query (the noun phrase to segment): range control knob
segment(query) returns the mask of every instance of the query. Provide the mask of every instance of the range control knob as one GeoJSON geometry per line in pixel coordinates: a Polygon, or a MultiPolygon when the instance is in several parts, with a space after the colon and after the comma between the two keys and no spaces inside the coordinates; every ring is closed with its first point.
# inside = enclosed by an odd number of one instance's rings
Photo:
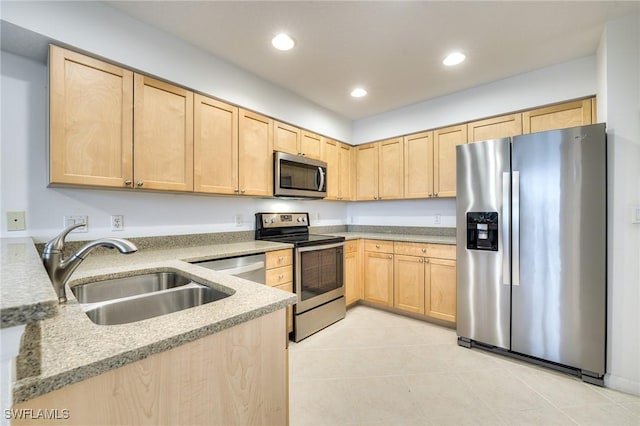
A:
{"type": "Polygon", "coordinates": [[[265,224],[269,223],[269,219],[268,218],[264,218],[263,221],[265,224]]]}
{"type": "Polygon", "coordinates": [[[275,218],[271,218],[270,222],[273,223],[277,222],[276,221],[276,218],[274,217],[275,218]]]}
{"type": "Polygon", "coordinates": [[[304,222],[306,221],[305,217],[298,217],[297,221],[300,222],[304,222]]]}

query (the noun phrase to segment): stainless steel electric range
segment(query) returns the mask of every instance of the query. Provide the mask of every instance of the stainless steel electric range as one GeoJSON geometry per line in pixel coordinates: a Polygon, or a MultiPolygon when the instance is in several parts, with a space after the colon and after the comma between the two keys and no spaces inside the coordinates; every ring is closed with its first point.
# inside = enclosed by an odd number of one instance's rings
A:
{"type": "Polygon", "coordinates": [[[266,240],[294,244],[294,259],[293,266],[294,280],[293,287],[298,299],[294,308],[294,323],[293,340],[297,342],[345,317],[344,277],[343,258],[344,237],[309,234],[309,213],[256,213],[256,227],[255,236],[256,240],[266,240]]]}

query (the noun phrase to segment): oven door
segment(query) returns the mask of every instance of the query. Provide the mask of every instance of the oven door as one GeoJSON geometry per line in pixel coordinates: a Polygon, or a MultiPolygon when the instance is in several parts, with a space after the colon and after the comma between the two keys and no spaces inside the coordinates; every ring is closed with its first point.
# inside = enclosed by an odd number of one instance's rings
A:
{"type": "Polygon", "coordinates": [[[330,244],[301,247],[295,249],[295,291],[298,296],[298,301],[294,308],[297,314],[301,313],[344,295],[343,248],[345,243],[330,244]]]}

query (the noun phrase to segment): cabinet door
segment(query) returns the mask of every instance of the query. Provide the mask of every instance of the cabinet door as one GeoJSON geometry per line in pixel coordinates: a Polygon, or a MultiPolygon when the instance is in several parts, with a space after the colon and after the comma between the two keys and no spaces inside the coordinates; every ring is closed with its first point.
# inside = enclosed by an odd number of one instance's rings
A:
{"type": "Polygon", "coordinates": [[[378,199],[378,144],[372,143],[357,146],[357,152],[356,183],[357,187],[356,192],[356,200],[373,200],[378,199]]]}
{"type": "Polygon", "coordinates": [[[403,138],[395,138],[379,142],[379,187],[378,189],[379,199],[399,199],[403,198],[404,192],[404,173],[403,138]]]}
{"type": "Polygon", "coordinates": [[[425,288],[425,305],[426,315],[439,319],[452,322],[456,322],[456,262],[451,260],[436,259],[428,258],[426,263],[425,288]]]}
{"type": "Polygon", "coordinates": [[[262,115],[245,110],[240,108],[239,113],[239,186],[241,194],[246,195],[273,196],[273,124],[271,119],[262,115]]]}
{"type": "Polygon", "coordinates": [[[369,252],[365,252],[364,259],[364,299],[376,303],[388,306],[393,306],[393,255],[384,253],[369,252]]]}
{"type": "Polygon", "coordinates": [[[181,191],[193,191],[193,92],[139,74],[134,74],[134,94],[135,98],[134,121],[134,183],[136,188],[147,189],[181,191]]]}
{"type": "Polygon", "coordinates": [[[300,129],[284,123],[274,121],[274,125],[273,148],[274,150],[288,153],[296,155],[301,155],[300,146],[300,129]]]}
{"type": "Polygon", "coordinates": [[[310,158],[317,159],[321,159],[322,155],[323,142],[323,138],[316,134],[306,131],[302,131],[300,142],[300,151],[303,156],[310,158]]]}
{"type": "Polygon", "coordinates": [[[403,310],[424,315],[425,311],[425,267],[424,258],[420,257],[399,255],[394,255],[394,307],[403,310]]]}
{"type": "Polygon", "coordinates": [[[467,124],[434,130],[434,196],[441,197],[455,197],[456,193],[456,145],[465,144],[467,140],[467,124]]]}
{"type": "Polygon", "coordinates": [[[329,139],[325,139],[324,156],[324,160],[327,164],[327,195],[324,199],[337,200],[339,196],[340,178],[340,167],[338,143],[334,140],[329,139]]]}
{"type": "Polygon", "coordinates": [[[524,134],[591,124],[592,124],[592,98],[531,110],[523,112],[523,132],[524,134]]]}
{"type": "Polygon", "coordinates": [[[499,117],[495,117],[470,123],[467,124],[468,130],[468,143],[474,142],[500,138],[516,136],[522,134],[522,113],[517,113],[499,117]]]}
{"type": "Polygon", "coordinates": [[[195,93],[194,102],[194,192],[225,194],[237,194],[239,190],[238,185],[238,108],[195,93]]]}
{"type": "MultiPolygon", "coordinates": [[[[292,307],[291,305],[287,307],[286,321],[287,325],[287,333],[291,333],[293,330],[293,318],[292,307]]],[[[280,290],[288,292],[293,293],[293,282],[289,282],[284,284],[274,286],[274,288],[280,289],[280,290]]]]}
{"type": "Polygon", "coordinates": [[[404,136],[404,197],[409,199],[414,198],[425,198],[433,196],[433,132],[425,132],[411,135],[404,136]]]}
{"type": "Polygon", "coordinates": [[[358,252],[356,251],[349,252],[345,251],[344,258],[345,291],[345,297],[347,305],[354,303],[362,298],[362,289],[359,271],[358,252]]]}
{"type": "Polygon", "coordinates": [[[339,143],[338,146],[339,174],[339,181],[338,198],[341,200],[351,200],[353,195],[353,172],[355,169],[355,165],[353,161],[353,150],[351,146],[345,144],[339,143]]]}
{"type": "Polygon", "coordinates": [[[51,46],[49,59],[50,85],[50,183],[56,183],[110,187],[124,187],[133,180],[133,72],[56,46],[51,46]]]}

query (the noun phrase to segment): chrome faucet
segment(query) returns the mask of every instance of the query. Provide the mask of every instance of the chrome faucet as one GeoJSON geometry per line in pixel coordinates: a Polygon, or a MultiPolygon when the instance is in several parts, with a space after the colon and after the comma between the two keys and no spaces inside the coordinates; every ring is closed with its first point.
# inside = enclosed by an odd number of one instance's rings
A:
{"type": "Polygon", "coordinates": [[[91,251],[98,247],[117,248],[122,254],[129,254],[137,251],[137,247],[128,240],[117,238],[106,238],[94,240],[87,243],[77,250],[72,256],[65,260],[63,254],[65,239],[69,232],[77,228],[84,226],[84,224],[75,224],[68,227],[45,245],[42,256],[43,262],[46,269],[58,296],[59,303],[63,303],[67,301],[65,289],[65,285],[70,276],[91,251]]]}

